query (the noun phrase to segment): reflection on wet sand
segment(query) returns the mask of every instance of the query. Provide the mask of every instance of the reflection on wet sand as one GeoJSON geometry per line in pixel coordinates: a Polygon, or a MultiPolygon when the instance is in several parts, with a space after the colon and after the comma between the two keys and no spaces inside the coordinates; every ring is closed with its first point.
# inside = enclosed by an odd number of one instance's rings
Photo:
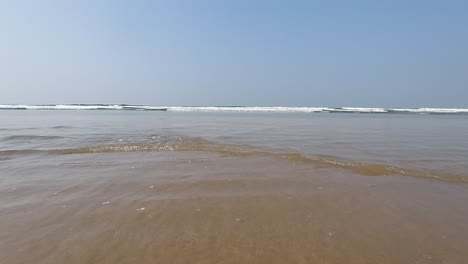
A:
{"type": "Polygon", "coordinates": [[[39,161],[27,156],[12,163],[0,163],[0,169],[4,172],[0,193],[0,263],[342,263],[464,263],[468,260],[467,245],[468,229],[467,184],[444,182],[395,174],[388,177],[371,177],[360,175],[356,171],[267,155],[228,156],[217,153],[183,151],[179,152],[123,153],[99,153],[43,156],[39,161]]]}

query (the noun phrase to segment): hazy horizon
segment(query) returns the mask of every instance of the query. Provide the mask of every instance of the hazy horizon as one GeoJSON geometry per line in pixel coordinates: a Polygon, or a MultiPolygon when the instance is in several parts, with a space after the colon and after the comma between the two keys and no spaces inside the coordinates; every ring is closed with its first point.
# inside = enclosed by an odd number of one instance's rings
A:
{"type": "Polygon", "coordinates": [[[415,108],[420,107],[449,108],[468,108],[468,6],[468,2],[407,1],[376,2],[372,1],[342,2],[338,3],[298,1],[287,2],[273,1],[236,1],[232,2],[204,1],[98,1],[51,1],[0,1],[0,27],[2,34],[0,45],[0,104],[129,104],[163,106],[275,106],[415,108]]]}

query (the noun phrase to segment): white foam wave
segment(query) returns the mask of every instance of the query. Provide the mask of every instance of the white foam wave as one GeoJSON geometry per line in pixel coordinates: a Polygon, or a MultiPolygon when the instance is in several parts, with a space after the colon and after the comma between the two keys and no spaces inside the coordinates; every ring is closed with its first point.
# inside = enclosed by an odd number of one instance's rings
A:
{"type": "Polygon", "coordinates": [[[17,109],[30,110],[165,110],[165,108],[153,106],[143,106],[121,105],[0,105],[0,110],[13,110],[17,109]]]}
{"type": "Polygon", "coordinates": [[[122,107],[118,105],[0,105],[0,109],[15,109],[36,110],[95,110],[104,109],[115,110],[122,109],[122,107]]]}
{"type": "Polygon", "coordinates": [[[303,112],[307,113],[316,112],[323,112],[330,108],[324,107],[167,107],[168,111],[189,112],[303,112]]]}
{"type": "Polygon", "coordinates": [[[87,105],[81,104],[68,105],[64,104],[60,105],[7,105],[0,105],[0,110],[136,110],[147,111],[164,110],[178,112],[267,112],[290,113],[296,112],[303,113],[392,113],[427,114],[468,114],[468,109],[464,108],[373,108],[351,107],[254,107],[232,106],[207,107],[203,106],[160,106],[138,105],[125,105],[111,104],[87,105]]]}
{"type": "Polygon", "coordinates": [[[390,109],[390,111],[395,112],[400,112],[419,113],[438,113],[445,114],[464,113],[468,113],[468,109],[450,108],[426,108],[406,109],[400,109],[396,108],[398,109],[390,109]]]}
{"type": "Polygon", "coordinates": [[[336,112],[355,113],[384,113],[389,112],[384,108],[367,108],[349,107],[343,107],[341,108],[332,108],[328,111],[332,112],[336,112]]]}

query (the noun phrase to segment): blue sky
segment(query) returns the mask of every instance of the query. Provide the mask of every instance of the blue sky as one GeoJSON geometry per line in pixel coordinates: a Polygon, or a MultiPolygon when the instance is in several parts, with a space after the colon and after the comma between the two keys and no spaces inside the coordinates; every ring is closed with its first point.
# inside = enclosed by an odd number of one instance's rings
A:
{"type": "Polygon", "coordinates": [[[169,105],[346,106],[379,107],[468,107],[468,1],[213,1],[66,1],[6,1],[0,0],[0,103],[115,103],[169,105]]]}

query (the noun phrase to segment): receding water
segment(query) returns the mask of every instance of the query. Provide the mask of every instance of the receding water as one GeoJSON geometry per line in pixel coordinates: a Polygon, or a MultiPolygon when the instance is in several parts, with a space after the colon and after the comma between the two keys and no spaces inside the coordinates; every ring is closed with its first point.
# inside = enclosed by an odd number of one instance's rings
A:
{"type": "Polygon", "coordinates": [[[280,113],[228,113],[178,112],[70,111],[2,111],[0,115],[0,150],[47,150],[102,146],[106,144],[141,143],[145,140],[150,140],[148,144],[157,143],[159,138],[176,137],[200,138],[223,144],[232,144],[273,151],[280,149],[312,156],[330,156],[337,159],[347,159],[357,162],[371,162],[415,168],[424,168],[462,174],[468,170],[468,115],[412,115],[388,114],[382,115],[366,114],[280,113]]]}

